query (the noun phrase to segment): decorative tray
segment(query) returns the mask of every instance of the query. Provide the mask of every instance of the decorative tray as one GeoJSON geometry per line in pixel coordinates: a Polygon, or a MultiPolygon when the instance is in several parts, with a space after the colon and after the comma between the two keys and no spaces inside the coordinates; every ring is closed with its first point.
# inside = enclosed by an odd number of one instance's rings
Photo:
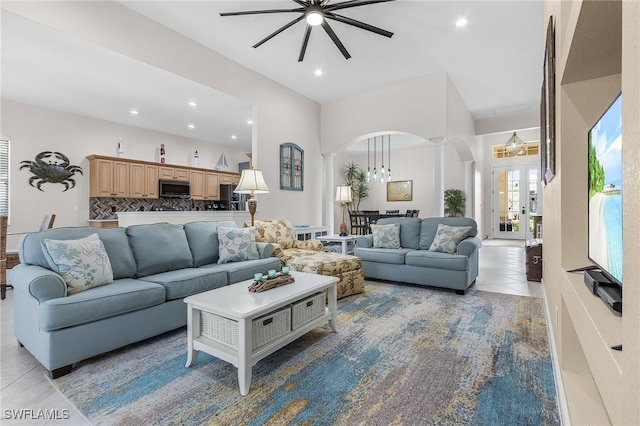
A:
{"type": "Polygon", "coordinates": [[[254,281],[248,288],[250,292],[261,292],[295,282],[293,275],[286,275],[279,273],[273,278],[263,278],[260,282],[254,281]]]}

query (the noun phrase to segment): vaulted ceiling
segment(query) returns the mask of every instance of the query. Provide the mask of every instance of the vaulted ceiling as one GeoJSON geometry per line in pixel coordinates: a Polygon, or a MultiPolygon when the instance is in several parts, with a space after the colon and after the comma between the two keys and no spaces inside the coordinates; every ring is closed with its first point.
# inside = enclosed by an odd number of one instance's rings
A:
{"type": "MultiPolygon", "coordinates": [[[[390,39],[334,20],[329,23],[352,57],[347,61],[321,27],[311,33],[303,63],[297,61],[305,30],[304,20],[290,27],[257,48],[250,47],[301,14],[287,13],[221,17],[219,13],[245,10],[298,8],[298,3],[291,0],[236,1],[120,1],[121,5],[162,24],[235,61],[319,103],[330,101],[434,73],[447,72],[476,120],[534,111],[538,108],[542,70],[543,13],[541,1],[417,1],[399,0],[341,10],[339,14],[394,32],[390,39]],[[460,17],[469,21],[465,27],[455,26],[460,17]]],[[[201,140],[250,146],[251,131],[245,122],[250,115],[250,105],[211,89],[35,23],[5,11],[2,16],[2,98],[105,119],[148,128],[201,140]],[[176,114],[176,104],[186,98],[216,97],[229,107],[222,111],[202,110],[198,112],[207,117],[220,117],[220,121],[202,119],[195,130],[187,128],[187,118],[176,114]],[[151,112],[135,119],[123,112],[137,105],[151,112]]]]}

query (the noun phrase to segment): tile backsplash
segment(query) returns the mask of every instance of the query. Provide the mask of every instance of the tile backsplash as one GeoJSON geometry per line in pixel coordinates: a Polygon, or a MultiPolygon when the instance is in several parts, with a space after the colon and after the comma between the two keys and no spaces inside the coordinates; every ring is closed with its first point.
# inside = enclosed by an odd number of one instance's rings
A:
{"type": "Polygon", "coordinates": [[[185,211],[205,210],[207,204],[212,203],[201,200],[165,199],[122,198],[90,197],[89,212],[91,220],[98,220],[117,219],[116,212],[133,211],[151,211],[154,207],[159,206],[176,207],[185,211]]]}

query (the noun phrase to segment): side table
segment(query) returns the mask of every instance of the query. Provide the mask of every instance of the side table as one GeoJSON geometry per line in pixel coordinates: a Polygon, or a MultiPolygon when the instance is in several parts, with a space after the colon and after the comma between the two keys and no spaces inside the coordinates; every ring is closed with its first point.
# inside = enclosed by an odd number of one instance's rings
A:
{"type": "Polygon", "coordinates": [[[351,242],[355,244],[355,242],[360,236],[352,235],[343,236],[337,235],[328,235],[326,236],[322,236],[315,238],[324,243],[338,242],[341,243],[341,250],[342,254],[352,254],[354,250],[349,250],[348,244],[351,242]]]}

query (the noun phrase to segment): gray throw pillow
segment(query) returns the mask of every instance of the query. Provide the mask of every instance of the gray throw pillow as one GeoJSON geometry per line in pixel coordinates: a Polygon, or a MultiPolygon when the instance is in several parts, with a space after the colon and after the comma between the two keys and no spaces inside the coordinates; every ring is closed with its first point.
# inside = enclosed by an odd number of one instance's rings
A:
{"type": "Polygon", "coordinates": [[[217,263],[221,264],[225,263],[259,259],[260,258],[256,242],[256,227],[240,228],[218,227],[219,253],[219,259],[217,263]]]}
{"type": "Polygon", "coordinates": [[[435,237],[429,249],[430,251],[443,252],[452,254],[456,252],[458,244],[468,236],[472,228],[471,226],[458,227],[450,226],[443,224],[439,224],[437,230],[435,237]]]}
{"type": "Polygon", "coordinates": [[[373,238],[373,248],[384,248],[397,249],[401,248],[400,241],[400,224],[394,224],[380,225],[372,224],[371,227],[373,238]]]}

